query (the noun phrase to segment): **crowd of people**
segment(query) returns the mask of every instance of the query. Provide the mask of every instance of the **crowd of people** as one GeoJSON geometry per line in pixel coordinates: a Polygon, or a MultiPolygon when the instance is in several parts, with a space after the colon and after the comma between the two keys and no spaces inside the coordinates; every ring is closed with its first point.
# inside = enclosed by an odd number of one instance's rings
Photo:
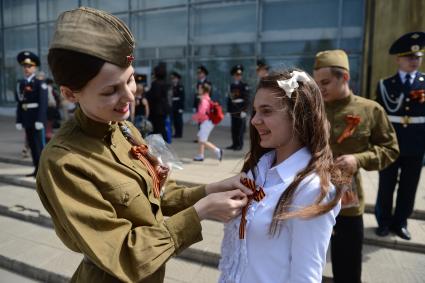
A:
{"type": "MultiPolygon", "coordinates": [[[[271,70],[264,60],[257,61],[258,84],[253,94],[242,79],[243,65],[236,65],[229,71],[232,78],[227,97],[227,108],[231,121],[231,144],[225,149],[243,151],[245,130],[249,128],[249,147],[240,173],[230,178],[207,185],[187,188],[168,179],[169,168],[150,152],[143,137],[152,133],[160,134],[166,142],[183,136],[183,114],[185,110],[185,93],[179,72],[167,73],[166,65],[161,63],[154,67],[150,86],[146,74],[135,74],[133,66],[135,39],[124,23],[115,16],[99,10],[83,7],[60,14],[49,50],[48,63],[55,81],[34,76],[40,59],[27,50],[17,56],[26,77],[18,82],[16,94],[17,106],[17,129],[25,129],[27,142],[32,154],[39,197],[51,216],[58,236],[72,250],[83,254],[84,258],[73,277],[71,282],[163,282],[166,263],[170,257],[202,239],[201,220],[210,219],[226,222],[220,264],[220,282],[321,282],[327,251],[330,246],[334,282],[361,282],[362,263],[364,195],[359,169],[379,171],[379,185],[375,211],[378,224],[376,235],[384,237],[391,232],[406,240],[411,240],[406,221],[412,212],[425,150],[425,75],[418,71],[425,51],[425,32],[407,33],[394,42],[389,51],[395,58],[398,68],[397,74],[378,83],[376,102],[354,94],[350,88],[350,66],[347,53],[342,50],[327,50],[316,53],[312,75],[301,69],[271,70]],[[61,115],[65,116],[72,112],[73,118],[62,121],[60,129],[53,134],[61,115]],[[391,213],[395,187],[398,187],[395,211],[391,213]],[[44,136],[50,140],[46,146],[44,136]],[[70,22],[75,29],[68,29],[70,22]]],[[[193,161],[203,162],[207,147],[221,162],[224,150],[207,140],[214,127],[209,115],[213,85],[209,80],[207,68],[202,65],[197,68],[198,81],[193,99],[193,121],[199,125],[196,142],[200,145],[193,161]]]]}

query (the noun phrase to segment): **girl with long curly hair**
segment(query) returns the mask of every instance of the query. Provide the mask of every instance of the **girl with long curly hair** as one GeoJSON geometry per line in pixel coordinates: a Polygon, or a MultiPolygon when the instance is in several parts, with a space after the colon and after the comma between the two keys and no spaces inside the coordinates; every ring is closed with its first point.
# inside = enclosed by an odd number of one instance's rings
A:
{"type": "Polygon", "coordinates": [[[246,173],[248,178],[255,181],[255,192],[246,210],[242,215],[226,225],[222,248],[222,257],[219,267],[221,271],[220,282],[321,282],[323,268],[326,262],[326,253],[336,217],[340,210],[341,186],[344,182],[339,172],[333,164],[333,158],[329,143],[329,127],[320,90],[312,78],[300,69],[294,69],[273,73],[260,80],[253,103],[252,115],[250,123],[250,149],[246,156],[242,171],[246,173]],[[263,198],[254,196],[261,193],[263,198]]]}

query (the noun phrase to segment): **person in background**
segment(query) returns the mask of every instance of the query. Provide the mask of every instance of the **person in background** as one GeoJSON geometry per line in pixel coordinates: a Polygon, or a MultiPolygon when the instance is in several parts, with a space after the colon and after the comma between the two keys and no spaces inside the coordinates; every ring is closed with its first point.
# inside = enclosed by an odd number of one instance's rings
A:
{"type": "Polygon", "coordinates": [[[212,150],[215,154],[218,160],[221,161],[223,157],[223,150],[218,147],[212,143],[207,140],[209,136],[214,127],[214,125],[209,118],[208,114],[210,110],[211,104],[211,100],[210,95],[211,91],[211,87],[208,83],[204,83],[198,87],[198,93],[201,98],[198,108],[197,113],[192,116],[192,119],[200,124],[199,130],[197,135],[198,139],[199,148],[198,153],[193,159],[195,161],[204,161],[204,156],[205,146],[212,150]]]}
{"type": "Polygon", "coordinates": [[[183,85],[181,83],[181,75],[177,72],[172,72],[170,76],[171,76],[172,88],[172,117],[174,128],[174,133],[173,138],[181,138],[183,134],[183,117],[185,98],[185,94],[183,85]]]}
{"type": "Polygon", "coordinates": [[[149,103],[145,96],[145,88],[147,81],[146,75],[142,74],[135,74],[134,77],[135,77],[136,87],[135,99],[133,103],[131,103],[132,109],[130,112],[131,117],[130,121],[132,121],[139,130],[144,138],[153,129],[149,129],[151,124],[148,120],[150,113],[149,103]]]}
{"type": "Polygon", "coordinates": [[[336,224],[331,239],[331,254],[333,277],[334,283],[361,283],[362,253],[364,231],[363,222],[364,202],[364,193],[361,181],[360,168],[367,170],[381,170],[393,162],[399,154],[399,150],[395,132],[383,108],[376,102],[353,94],[349,86],[350,76],[348,56],[343,50],[327,50],[316,54],[314,66],[314,78],[320,88],[325,104],[326,115],[331,127],[330,144],[336,166],[341,169],[345,176],[352,176],[351,188],[345,191],[342,198],[342,209],[336,220],[336,224]]]}
{"type": "Polygon", "coordinates": [[[322,274],[326,261],[326,255],[335,219],[340,209],[341,188],[333,186],[342,181],[339,172],[333,163],[331,150],[329,144],[329,128],[320,91],[311,77],[300,69],[288,69],[262,78],[259,82],[254,99],[250,127],[250,148],[242,169],[252,181],[252,188],[255,192],[253,200],[241,216],[226,224],[219,267],[221,272],[220,283],[298,282],[309,283],[322,282],[322,274]]]}
{"type": "Polygon", "coordinates": [[[37,55],[29,51],[22,51],[17,56],[17,61],[23,68],[24,78],[18,81],[16,92],[17,109],[16,114],[16,129],[21,130],[25,128],[26,140],[31,151],[31,154],[34,167],[34,171],[26,176],[31,177],[36,177],[40,155],[45,143],[45,133],[44,129],[47,118],[47,103],[48,99],[47,86],[44,81],[39,80],[35,77],[37,68],[40,64],[40,61],[37,55]]]}
{"type": "Polygon", "coordinates": [[[53,85],[53,80],[49,78],[48,77],[45,81],[45,82],[47,86],[48,100],[47,114],[46,133],[46,141],[48,141],[52,138],[53,134],[53,128],[58,128],[58,125],[60,125],[60,121],[61,119],[59,110],[60,108],[60,98],[53,85]]]}
{"type": "Polygon", "coordinates": [[[169,141],[168,137],[165,123],[167,118],[170,113],[170,105],[168,99],[168,86],[165,80],[167,74],[166,67],[165,63],[160,63],[154,67],[153,75],[154,77],[150,88],[147,94],[147,99],[148,99],[150,111],[149,112],[149,119],[152,123],[153,127],[153,134],[161,134],[164,140],[169,141]]]}
{"type": "Polygon", "coordinates": [[[268,76],[269,72],[269,67],[266,63],[265,60],[261,59],[259,60],[257,60],[256,70],[257,78],[260,79],[266,76],[268,76]]]}
{"type": "Polygon", "coordinates": [[[377,101],[385,110],[395,130],[400,148],[400,155],[395,162],[379,172],[379,186],[375,209],[375,213],[378,224],[376,232],[377,236],[385,236],[389,234],[390,230],[403,239],[410,240],[411,235],[407,228],[407,220],[413,211],[416,193],[421,173],[425,149],[425,74],[418,71],[425,51],[425,32],[411,32],[402,36],[393,43],[388,52],[394,56],[399,69],[396,74],[379,82],[377,88],[377,101]],[[393,197],[396,186],[398,185],[395,209],[393,214],[393,197]]]}
{"type": "Polygon", "coordinates": [[[150,153],[148,146],[132,123],[128,121],[130,105],[134,100],[136,86],[133,67],[135,40],[125,23],[115,16],[96,9],[82,7],[60,13],[48,53],[48,61],[53,76],[63,95],[78,105],[74,117],[64,123],[43,151],[36,182],[37,192],[44,206],[50,215],[57,235],[69,249],[84,255],[83,259],[69,282],[91,282],[114,283],[122,282],[159,283],[164,282],[166,262],[194,243],[202,240],[201,221],[205,219],[227,221],[236,216],[247,202],[248,189],[240,183],[241,174],[216,183],[189,188],[178,185],[168,178],[169,168],[161,163],[159,159],[150,153]]]}
{"type": "Polygon", "coordinates": [[[242,150],[244,142],[244,135],[246,127],[246,120],[248,108],[249,104],[250,104],[249,89],[248,85],[242,81],[242,77],[244,68],[240,64],[233,66],[230,73],[232,76],[233,80],[230,86],[230,92],[227,101],[227,110],[231,116],[231,128],[232,144],[225,149],[242,150]]]}

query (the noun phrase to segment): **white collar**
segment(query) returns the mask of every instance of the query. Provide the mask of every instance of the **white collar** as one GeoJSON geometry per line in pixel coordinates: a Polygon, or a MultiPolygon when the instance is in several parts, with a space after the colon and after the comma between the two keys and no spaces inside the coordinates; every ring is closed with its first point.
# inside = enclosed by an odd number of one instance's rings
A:
{"type": "MultiPolygon", "coordinates": [[[[405,81],[405,77],[408,73],[401,70],[399,70],[399,74],[401,79],[402,79],[403,83],[405,81]]],[[[417,71],[416,69],[415,71],[414,71],[410,73],[409,74],[412,80],[413,79],[416,77],[417,71]]]]}
{"type": "Polygon", "coordinates": [[[26,81],[29,82],[35,77],[35,74],[32,74],[32,75],[24,79],[28,80],[26,81]]]}
{"type": "Polygon", "coordinates": [[[312,156],[310,152],[307,147],[303,147],[291,155],[286,159],[277,165],[271,168],[275,158],[275,150],[268,152],[261,157],[258,163],[256,172],[259,177],[264,181],[266,172],[270,169],[275,169],[284,183],[290,179],[292,179],[296,174],[307,166],[312,156]]]}

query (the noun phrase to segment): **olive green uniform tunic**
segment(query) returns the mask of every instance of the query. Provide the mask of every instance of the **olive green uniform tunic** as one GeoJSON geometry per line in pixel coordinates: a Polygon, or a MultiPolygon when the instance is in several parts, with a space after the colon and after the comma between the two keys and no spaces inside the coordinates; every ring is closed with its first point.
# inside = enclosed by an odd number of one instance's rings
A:
{"type": "MultiPolygon", "coordinates": [[[[349,154],[354,155],[357,161],[358,167],[369,171],[376,170],[381,170],[393,162],[398,157],[399,149],[394,129],[385,112],[379,104],[373,101],[351,94],[343,99],[325,103],[326,114],[331,125],[330,144],[334,157],[335,158],[342,155],[349,154]],[[340,143],[336,142],[346,127],[346,115],[356,115],[360,116],[360,122],[355,129],[352,135],[340,143]]],[[[357,189],[360,205],[357,207],[352,207],[341,210],[340,214],[344,216],[354,216],[361,215],[364,211],[364,193],[361,181],[360,171],[357,171],[354,176],[353,184],[357,189]]]]}
{"type": "MultiPolygon", "coordinates": [[[[163,282],[165,270],[165,263],[169,258],[196,242],[202,240],[200,220],[192,205],[205,195],[205,186],[191,188],[177,186],[173,181],[167,181],[162,199],[156,199],[153,194],[152,180],[143,164],[129,154],[131,145],[122,134],[117,124],[104,124],[91,120],[78,108],[74,119],[68,121],[48,144],[42,154],[37,181],[37,191],[43,204],[50,214],[57,234],[67,247],[76,252],[83,253],[85,257],[72,278],[71,282],[163,282]]],[[[144,143],[140,135],[132,124],[126,123],[137,140],[144,143]]]]}

